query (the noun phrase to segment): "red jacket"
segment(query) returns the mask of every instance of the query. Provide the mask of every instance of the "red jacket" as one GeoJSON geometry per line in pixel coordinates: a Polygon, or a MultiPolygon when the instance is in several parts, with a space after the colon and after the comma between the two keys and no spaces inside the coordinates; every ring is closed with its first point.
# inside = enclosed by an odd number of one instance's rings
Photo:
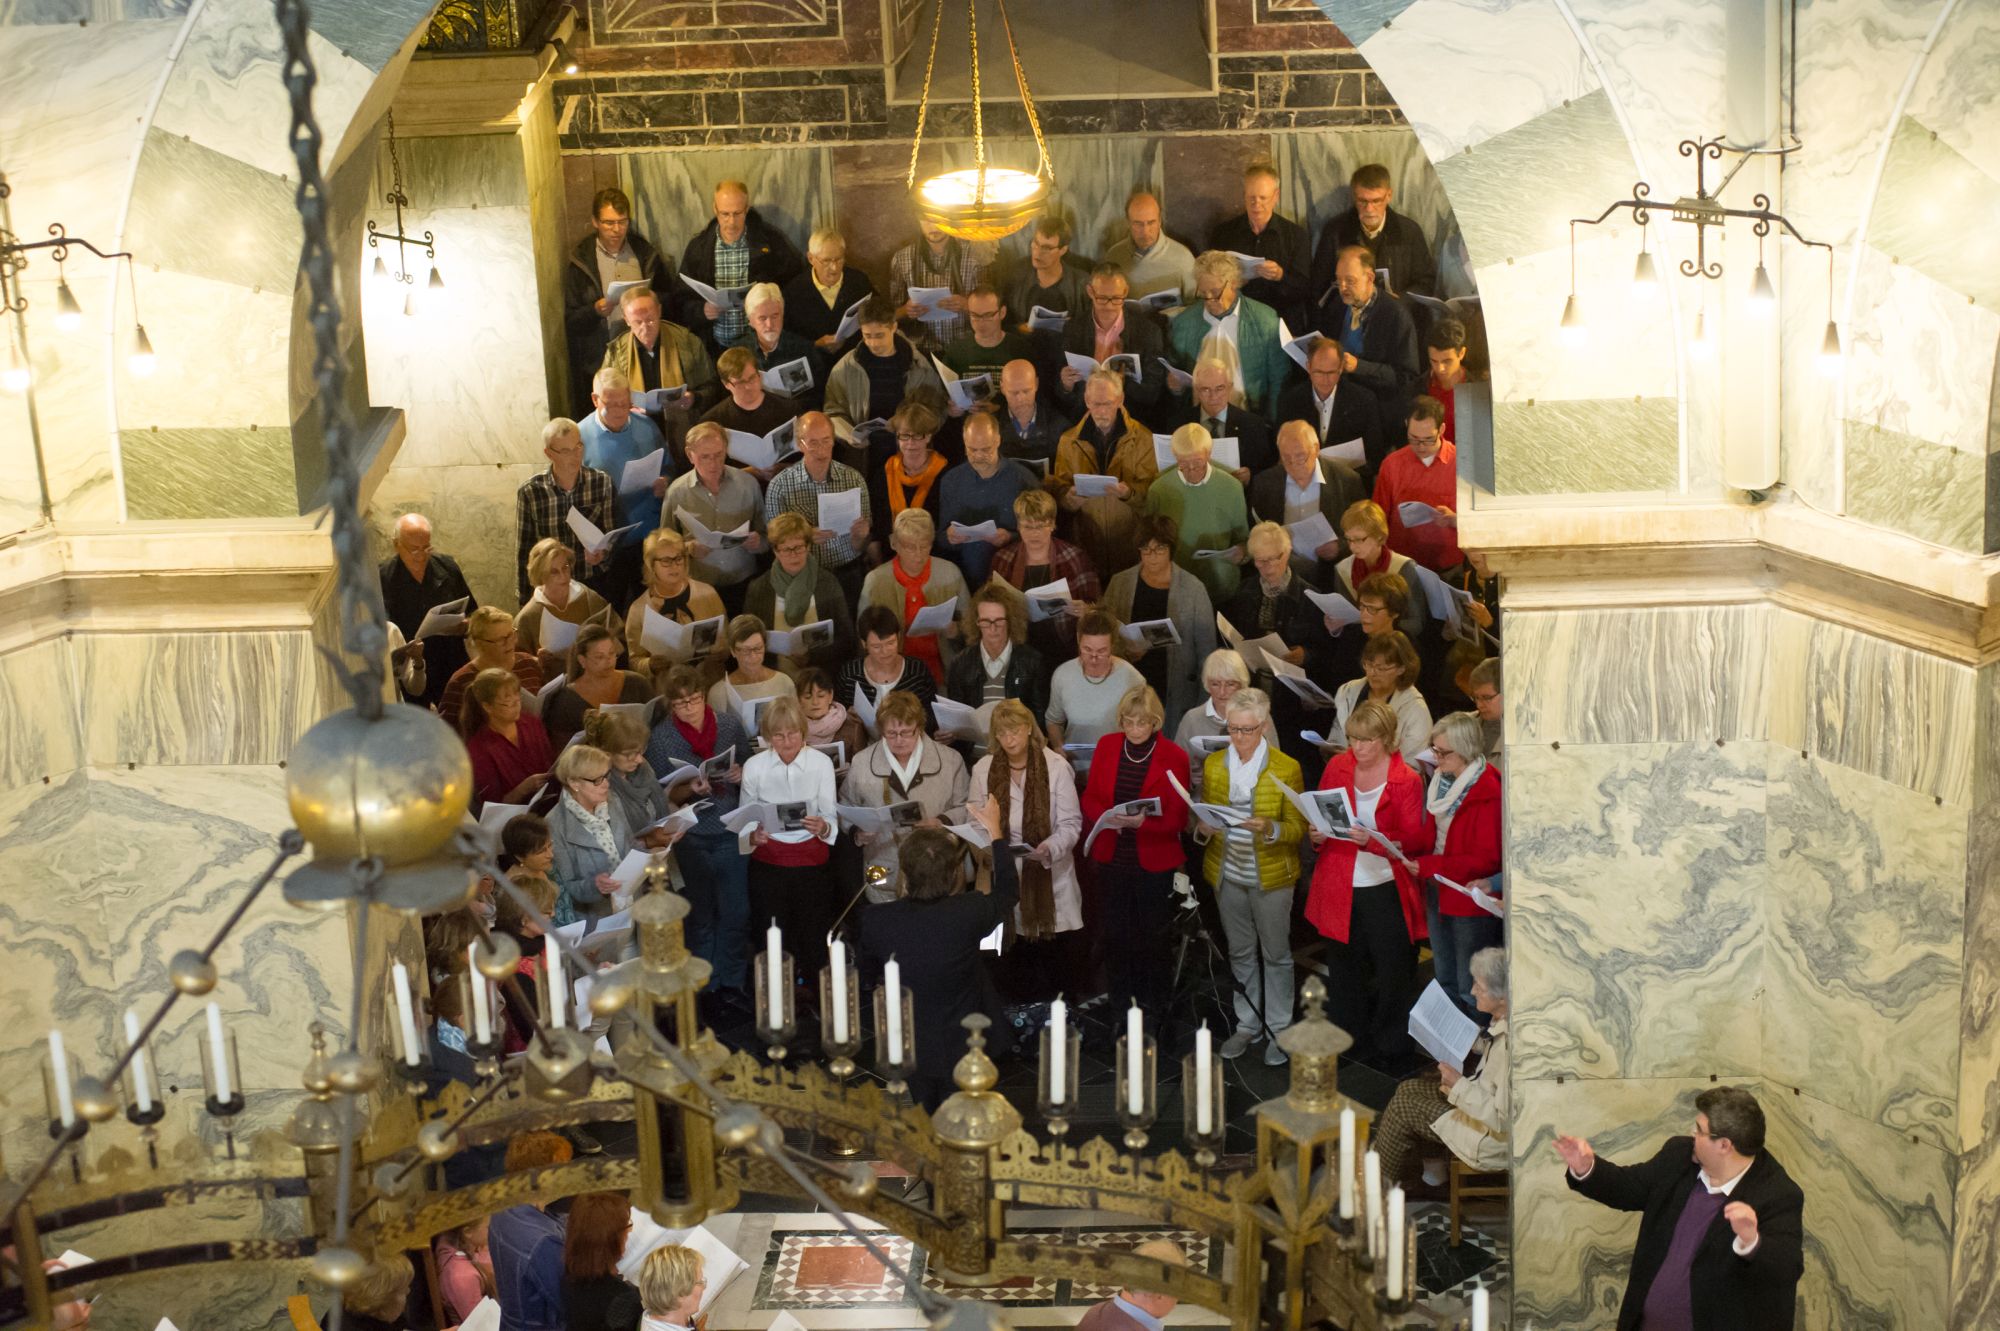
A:
{"type": "MultiPolygon", "coordinates": [[[[1136,832],[1138,856],[1142,869],[1159,873],[1179,868],[1186,862],[1182,838],[1188,819],[1188,807],[1168,780],[1168,772],[1186,788],[1189,781],[1189,764],[1186,752],[1162,734],[1158,736],[1138,798],[1160,798],[1162,813],[1146,817],[1136,832]]],[[[1094,749],[1088,780],[1079,797],[1085,836],[1107,810],[1115,805],[1114,790],[1125,738],[1122,730],[1114,730],[1099,739],[1094,749]]],[[[1089,858],[1100,863],[1112,863],[1117,837],[1108,830],[1091,847],[1089,858]]]]}
{"type": "MultiPolygon", "coordinates": [[[[1430,466],[1426,467],[1407,444],[1384,459],[1377,474],[1373,499],[1384,511],[1388,529],[1387,546],[1437,572],[1447,571],[1463,561],[1456,528],[1433,522],[1412,528],[1402,525],[1398,504],[1413,501],[1456,511],[1458,500],[1456,489],[1455,445],[1447,440],[1430,466]]],[[[1411,586],[1412,595],[1418,594],[1418,588],[1411,586]]]]}
{"type": "MultiPolygon", "coordinates": [[[[1323,936],[1344,943],[1348,941],[1353,889],[1352,874],[1358,847],[1337,836],[1324,842],[1319,849],[1305,912],[1306,918],[1323,936]]],[[[1378,830],[1407,855],[1426,848],[1423,783],[1398,754],[1391,753],[1385,787],[1378,802],[1375,823],[1378,830]]],[[[1394,859],[1389,859],[1410,938],[1414,941],[1428,937],[1424,901],[1415,876],[1394,859]]],[[[1345,788],[1355,800],[1355,760],[1351,751],[1336,755],[1328,764],[1316,789],[1345,788]]]]}
{"type": "MultiPolygon", "coordinates": [[[[1500,773],[1489,765],[1465,796],[1447,829],[1443,852],[1414,855],[1420,880],[1441,874],[1466,887],[1475,879],[1495,875],[1502,869],[1502,795],[1500,773]]],[[[1434,884],[1441,916],[1489,917],[1481,907],[1463,894],[1434,884]]],[[[1436,820],[1426,811],[1424,815],[1424,845],[1436,846],[1436,820]]]]}

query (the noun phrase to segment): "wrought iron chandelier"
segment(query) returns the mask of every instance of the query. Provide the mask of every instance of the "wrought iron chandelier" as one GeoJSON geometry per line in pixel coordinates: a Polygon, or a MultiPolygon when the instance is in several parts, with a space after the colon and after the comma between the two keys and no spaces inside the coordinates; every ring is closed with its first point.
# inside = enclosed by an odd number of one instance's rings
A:
{"type": "Polygon", "coordinates": [[[1004,0],[996,0],[1011,64],[1038,154],[1034,170],[989,165],[984,134],[975,0],[967,0],[974,167],[935,174],[919,183],[917,175],[946,0],[938,0],[906,186],[910,189],[920,216],[949,235],[974,241],[999,239],[1020,230],[1040,212],[1054,183],[1054,174],[1037,113],[1014,40],[1004,0]]]}
{"type": "MultiPolygon", "coordinates": [[[[1718,280],[1723,274],[1722,262],[1706,257],[1706,231],[1724,227],[1730,218],[1749,219],[1758,242],[1758,261],[1748,294],[1751,309],[1761,317],[1770,317],[1777,295],[1764,260],[1764,243],[1774,224],[1804,246],[1826,250],[1828,265],[1828,318],[1818,358],[1819,369],[1830,377],[1840,374],[1843,364],[1842,338],[1833,312],[1833,246],[1807,239],[1781,214],[1771,210],[1771,197],[1761,192],[1753,196],[1751,209],[1724,206],[1718,198],[1740,167],[1756,153],[1727,146],[1721,138],[1681,141],[1678,154],[1695,159],[1696,191],[1668,203],[1650,198],[1650,186],[1643,181],[1633,184],[1633,197],[1611,203],[1595,218],[1573,218],[1570,222],[1570,288],[1560,319],[1559,336],[1566,345],[1581,345],[1588,333],[1587,319],[1576,291],[1576,227],[1599,225],[1620,209],[1629,210],[1641,230],[1641,250],[1635,263],[1634,290],[1642,299],[1651,297],[1658,289],[1658,273],[1648,242],[1652,210],[1665,206],[1672,221],[1694,224],[1696,229],[1697,255],[1678,264],[1682,276],[1718,280]],[[1710,191],[1706,181],[1706,162],[1720,159],[1726,151],[1740,154],[1740,160],[1710,191]]],[[[1712,349],[1705,299],[1695,318],[1690,346],[1700,355],[1712,349]]],[[[1797,150],[1797,144],[1774,152],[1781,155],[1797,150]]]]}
{"type": "Polygon", "coordinates": [[[392,187],[383,200],[395,209],[395,229],[393,233],[379,231],[373,218],[368,220],[366,226],[369,248],[376,249],[382,241],[394,241],[397,247],[398,265],[391,273],[384,256],[378,252],[372,267],[372,276],[379,282],[393,282],[413,287],[405,296],[403,314],[413,317],[419,309],[415,275],[409,263],[405,247],[422,244],[426,258],[431,261],[426,287],[429,292],[442,291],[444,284],[435,262],[436,254],[434,233],[427,229],[420,238],[404,234],[403,210],[410,202],[404,191],[393,116],[391,111],[387,117],[387,138],[392,170],[392,187]]]}

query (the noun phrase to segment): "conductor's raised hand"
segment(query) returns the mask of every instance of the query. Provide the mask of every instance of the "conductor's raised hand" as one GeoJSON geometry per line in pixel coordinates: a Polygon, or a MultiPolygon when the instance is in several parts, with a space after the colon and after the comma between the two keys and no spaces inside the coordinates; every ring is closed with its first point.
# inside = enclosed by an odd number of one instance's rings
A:
{"type": "Polygon", "coordinates": [[[1754,1208],[1745,1202],[1732,1200],[1724,1206],[1723,1217],[1730,1225],[1739,1243],[1746,1249],[1756,1244],[1759,1233],[1757,1216],[1754,1208]]]}
{"type": "Polygon", "coordinates": [[[1587,1140],[1577,1137],[1558,1135],[1554,1142],[1555,1148],[1572,1175],[1581,1177],[1589,1173],[1594,1166],[1595,1154],[1587,1140]]]}

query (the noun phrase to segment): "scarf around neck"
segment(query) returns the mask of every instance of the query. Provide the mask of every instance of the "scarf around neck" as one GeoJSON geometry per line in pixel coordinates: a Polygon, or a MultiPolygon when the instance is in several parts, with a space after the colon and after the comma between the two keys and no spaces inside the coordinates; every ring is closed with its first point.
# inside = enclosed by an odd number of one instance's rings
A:
{"type": "Polygon", "coordinates": [[[1268,761],[1268,740],[1260,738],[1258,745],[1248,759],[1241,758],[1232,742],[1225,747],[1228,763],[1230,800],[1232,804],[1253,802],[1257,785],[1268,761]]]}
{"type": "Polygon", "coordinates": [[[565,791],[562,797],[562,805],[588,834],[613,863],[622,857],[617,847],[610,817],[612,805],[609,800],[595,813],[585,810],[569,791],[565,791]]]}
{"type": "Polygon", "coordinates": [[[770,575],[774,594],[783,608],[787,627],[796,630],[806,622],[815,591],[819,569],[816,555],[808,555],[807,561],[797,574],[788,574],[774,561],[771,566],[770,575]]]}
{"type": "Polygon", "coordinates": [[[1449,778],[1441,770],[1433,773],[1426,795],[1426,809],[1437,822],[1437,834],[1433,852],[1442,854],[1450,826],[1462,802],[1484,773],[1487,765],[1485,758],[1481,756],[1472,760],[1458,778],[1449,778]]]}
{"type": "MultiPolygon", "coordinates": [[[[1055,931],[1055,911],[1052,868],[1026,858],[1019,861],[1019,937],[1033,941],[1052,936],[1055,931]]],[[[1028,752],[1021,788],[1021,841],[1031,847],[1038,846],[1053,833],[1053,801],[1049,783],[1047,749],[1028,752]]],[[[999,803],[1002,829],[1012,828],[1012,805],[1015,797],[1011,760],[1004,751],[996,750],[989,759],[988,791],[999,803]]],[[[1004,846],[995,846],[995,853],[1007,853],[1004,846]]]]}
{"type": "Polygon", "coordinates": [[[947,467],[942,454],[933,451],[927,464],[921,471],[912,475],[905,470],[900,452],[889,457],[884,473],[888,483],[888,500],[892,516],[908,508],[923,508],[934,483],[947,467]],[[905,490],[914,490],[906,499],[905,490]]]}
{"type": "Polygon", "coordinates": [[[696,727],[690,726],[675,715],[672,720],[675,728],[698,758],[705,760],[714,756],[718,735],[717,717],[713,708],[705,707],[702,726],[696,727]]]}
{"type": "Polygon", "coordinates": [[[820,744],[832,743],[837,740],[848,716],[847,708],[836,701],[830,704],[825,714],[817,721],[807,720],[807,743],[820,744]]]}

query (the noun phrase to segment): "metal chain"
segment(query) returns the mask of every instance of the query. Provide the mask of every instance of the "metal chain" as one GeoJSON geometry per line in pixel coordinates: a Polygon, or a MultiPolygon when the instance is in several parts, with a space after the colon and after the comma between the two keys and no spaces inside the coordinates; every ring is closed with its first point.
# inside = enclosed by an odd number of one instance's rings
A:
{"type": "Polygon", "coordinates": [[[308,45],[308,12],[305,0],[275,0],[275,13],[285,46],[283,75],[291,106],[289,142],[300,172],[295,202],[304,231],[299,266],[307,282],[308,319],[314,338],[313,366],[327,463],[326,497],[330,509],[344,652],[361,663],[357,668],[337,653],[326,653],[361,718],[372,721],[383,714],[381,676],[388,643],[379,583],[367,558],[367,533],[360,514],[358,436],[346,405],[347,371],[339,341],[340,313],[334,282],[333,252],[328,233],[329,191],[318,162],[324,138],[310,106],[317,76],[308,45]]]}
{"type": "Polygon", "coordinates": [[[941,31],[943,5],[940,0],[935,13],[932,38],[927,59],[909,170],[906,182],[906,189],[914,190],[919,156],[922,144],[934,67],[941,31]]]}
{"type": "Polygon", "coordinates": [[[976,0],[967,0],[968,18],[968,37],[970,57],[970,83],[974,129],[976,180],[974,203],[984,202],[985,194],[985,175],[986,159],[982,115],[979,60],[976,20],[976,0]]]}
{"type": "Polygon", "coordinates": [[[1032,98],[1013,35],[1005,0],[996,0],[1017,84],[1038,153],[1037,175],[1045,175],[1053,187],[1055,181],[1053,167],[1045,142],[1039,116],[1032,98]]]}
{"type": "MultiPolygon", "coordinates": [[[[402,178],[394,124],[393,110],[386,115],[388,145],[392,168],[392,197],[399,201],[403,200],[402,178]]],[[[399,218],[397,230],[402,231],[401,223],[399,218]]]]}

